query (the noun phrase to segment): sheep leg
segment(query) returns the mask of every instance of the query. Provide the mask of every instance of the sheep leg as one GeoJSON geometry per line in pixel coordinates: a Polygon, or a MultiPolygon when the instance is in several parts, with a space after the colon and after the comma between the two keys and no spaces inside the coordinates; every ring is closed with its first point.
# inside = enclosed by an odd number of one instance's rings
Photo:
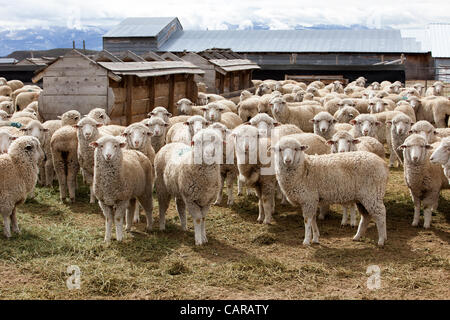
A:
{"type": "Polygon", "coordinates": [[[364,236],[365,233],[370,222],[370,218],[368,214],[369,213],[361,213],[361,218],[356,235],[353,238],[354,241],[359,241],[362,236],[364,236]]]}
{"type": "Polygon", "coordinates": [[[186,208],[184,200],[181,198],[177,198],[175,199],[176,203],[176,208],[179,215],[181,227],[183,231],[186,231],[187,229],[187,225],[186,212],[186,208]]]}
{"type": "Polygon", "coordinates": [[[240,196],[243,194],[242,187],[243,189],[242,182],[239,178],[239,176],[237,182],[238,187],[238,191],[237,195],[240,196]]]}
{"type": "Polygon", "coordinates": [[[95,196],[93,188],[93,187],[92,183],[89,187],[90,191],[90,202],[88,203],[93,204],[94,204],[96,199],[95,196]]]}
{"type": "Polygon", "coordinates": [[[223,197],[223,192],[224,178],[222,174],[220,175],[219,190],[219,191],[217,195],[216,201],[215,201],[214,205],[220,205],[222,201],[223,197]]]}
{"type": "MultiPolygon", "coordinates": [[[[146,216],[146,232],[150,232],[152,231],[153,223],[153,209],[152,186],[151,186],[147,196],[145,196],[138,198],[140,205],[142,205],[144,209],[146,216]]],[[[137,206],[138,208],[138,203],[137,206]]]]}
{"type": "Polygon", "coordinates": [[[319,239],[320,235],[319,230],[316,219],[316,215],[314,215],[312,219],[312,230],[313,234],[312,243],[319,244],[319,239]]]}
{"type": "Polygon", "coordinates": [[[421,202],[419,198],[413,196],[414,206],[414,216],[412,224],[412,226],[417,227],[419,223],[420,216],[420,212],[421,202]]]}
{"type": "Polygon", "coordinates": [[[346,226],[348,223],[348,207],[347,205],[343,205],[343,214],[341,222],[341,226],[346,226]]]}
{"type": "MultiPolygon", "coordinates": [[[[165,215],[169,205],[170,199],[170,197],[166,191],[167,190],[159,190],[157,194],[158,201],[159,207],[159,226],[160,230],[165,230],[165,215]]],[[[158,186],[158,190],[159,189],[163,188],[160,186],[158,186]]]]}
{"type": "Polygon", "coordinates": [[[328,205],[323,204],[319,206],[319,210],[320,212],[319,216],[319,220],[324,220],[329,210],[329,205],[328,205]]]}
{"type": "Polygon", "coordinates": [[[12,212],[11,217],[12,231],[19,234],[20,232],[20,231],[17,220],[16,211],[16,209],[15,206],[12,212]]]}
{"type": "Polygon", "coordinates": [[[379,237],[378,242],[378,246],[383,246],[385,241],[387,240],[386,219],[386,212],[384,204],[381,202],[376,205],[373,210],[370,211],[370,215],[375,221],[377,228],[379,237]]]}
{"type": "Polygon", "coordinates": [[[10,218],[9,214],[5,214],[3,213],[4,231],[4,236],[5,234],[6,238],[10,238],[11,237],[10,222],[10,218]]]}
{"type": "Polygon", "coordinates": [[[135,210],[138,206],[135,198],[131,199],[130,198],[129,205],[126,209],[126,231],[129,232],[131,231],[131,227],[133,222],[133,218],[135,214],[135,210]]]}
{"type": "Polygon", "coordinates": [[[257,194],[258,198],[258,215],[257,222],[262,223],[264,219],[265,215],[263,202],[262,199],[261,191],[260,187],[256,187],[255,190],[257,194]]]}
{"type": "Polygon", "coordinates": [[[105,217],[105,236],[104,240],[106,243],[110,243],[111,239],[111,233],[112,229],[113,217],[112,208],[101,201],[99,201],[99,205],[101,208],[105,217]]]}
{"type": "Polygon", "coordinates": [[[228,173],[226,178],[227,186],[227,193],[228,197],[227,204],[228,206],[232,206],[234,204],[233,185],[235,179],[235,175],[228,173]]]}
{"type": "Polygon", "coordinates": [[[430,228],[432,216],[432,209],[429,205],[428,207],[424,208],[424,228],[426,229],[430,228]]]}
{"type": "MultiPolygon", "coordinates": [[[[129,201],[121,201],[116,207],[114,215],[114,219],[116,228],[116,238],[119,242],[123,240],[123,219],[125,215],[127,208],[129,205],[129,201]]],[[[131,213],[130,219],[131,218],[133,213],[134,213],[134,207],[132,211],[130,209],[131,213]]]]}
{"type": "Polygon", "coordinates": [[[54,174],[53,163],[51,159],[47,159],[47,160],[45,163],[45,172],[46,178],[45,185],[49,187],[52,186],[54,178],[54,174]]]}
{"type": "Polygon", "coordinates": [[[63,203],[67,197],[67,178],[65,174],[64,164],[62,163],[55,163],[55,165],[54,165],[58,181],[60,193],[60,199],[63,203]]]}
{"type": "Polygon", "coordinates": [[[356,203],[353,203],[350,208],[350,223],[351,227],[356,227],[357,225],[356,216],[357,208],[356,203]]]}
{"type": "Polygon", "coordinates": [[[195,243],[197,245],[201,245],[203,244],[202,233],[202,214],[201,210],[197,204],[187,202],[186,205],[187,209],[191,215],[193,220],[194,225],[195,243]]]}
{"type": "Polygon", "coordinates": [[[390,152],[389,161],[389,167],[394,167],[396,162],[397,158],[396,154],[392,151],[390,152]]]}
{"type": "Polygon", "coordinates": [[[264,215],[264,219],[263,223],[266,224],[270,224],[272,221],[272,213],[273,207],[274,197],[272,194],[268,194],[264,192],[261,198],[263,207],[264,215]]]}
{"type": "Polygon", "coordinates": [[[312,233],[312,225],[314,217],[316,214],[317,209],[317,205],[309,204],[304,204],[306,205],[302,205],[302,210],[304,219],[305,229],[305,235],[303,243],[303,245],[310,245],[311,241],[312,233]]]}
{"type": "Polygon", "coordinates": [[[203,243],[209,242],[208,241],[206,234],[206,230],[205,225],[206,216],[209,210],[209,206],[202,208],[202,213],[201,230],[201,236],[203,243]]]}

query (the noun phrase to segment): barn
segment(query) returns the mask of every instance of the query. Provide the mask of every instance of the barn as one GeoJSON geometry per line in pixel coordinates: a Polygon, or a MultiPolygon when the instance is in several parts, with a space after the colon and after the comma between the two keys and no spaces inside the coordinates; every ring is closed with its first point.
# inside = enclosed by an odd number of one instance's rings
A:
{"type": "Polygon", "coordinates": [[[94,108],[102,108],[106,110],[115,124],[126,125],[142,120],[155,106],[163,106],[176,115],[175,101],[186,96],[193,101],[197,100],[197,87],[194,79],[194,75],[205,73],[190,62],[184,61],[151,61],[125,62],[113,55],[104,52],[96,56],[98,62],[75,50],[57,59],[44,68],[38,71],[33,78],[33,82],[43,81],[43,91],[39,101],[41,113],[45,120],[54,119],[59,115],[71,109],[77,109],[82,114],[86,114],[94,108]]]}

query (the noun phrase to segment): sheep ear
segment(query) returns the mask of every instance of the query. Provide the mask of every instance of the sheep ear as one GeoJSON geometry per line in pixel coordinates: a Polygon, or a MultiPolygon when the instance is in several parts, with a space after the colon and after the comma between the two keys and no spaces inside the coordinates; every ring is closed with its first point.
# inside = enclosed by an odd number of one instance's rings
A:
{"type": "Polygon", "coordinates": [[[335,123],[338,121],[335,119],[333,119],[332,122],[335,123]]]}
{"type": "Polygon", "coordinates": [[[50,130],[48,128],[44,128],[43,131],[44,132],[48,132],[50,130]]]}
{"type": "Polygon", "coordinates": [[[62,119],[62,117],[61,116],[57,116],[58,119],[62,119]]]}
{"type": "Polygon", "coordinates": [[[101,123],[97,123],[96,126],[98,128],[104,125],[101,123]]]}
{"type": "Polygon", "coordinates": [[[206,107],[202,107],[201,110],[205,112],[206,111],[209,109],[206,107]]]}
{"type": "Polygon", "coordinates": [[[166,114],[169,118],[172,117],[172,114],[169,112],[166,113],[166,114]]]}
{"type": "Polygon", "coordinates": [[[185,125],[189,126],[189,122],[185,121],[187,122],[183,122],[183,125],[185,125]]]}
{"type": "Polygon", "coordinates": [[[128,135],[128,133],[127,132],[123,132],[122,135],[123,137],[127,137],[128,135]]]}
{"type": "Polygon", "coordinates": [[[80,128],[81,127],[77,124],[75,124],[71,126],[76,129],[80,128]]]}
{"type": "Polygon", "coordinates": [[[19,130],[23,132],[27,131],[27,129],[25,128],[20,128],[19,130]]]}
{"type": "Polygon", "coordinates": [[[120,148],[124,148],[126,145],[126,143],[124,142],[120,142],[122,143],[119,143],[120,148]]]}
{"type": "Polygon", "coordinates": [[[246,122],[244,122],[243,125],[250,125],[252,124],[248,121],[246,122]]]}
{"type": "Polygon", "coordinates": [[[431,149],[434,148],[430,145],[428,144],[424,147],[427,149],[431,149]]]}
{"type": "Polygon", "coordinates": [[[404,145],[402,145],[397,148],[398,150],[402,150],[406,148],[406,145],[402,144],[404,145]]]}
{"type": "Polygon", "coordinates": [[[96,148],[100,145],[95,141],[93,143],[92,141],[89,145],[95,148],[96,148]]]}
{"type": "Polygon", "coordinates": [[[376,126],[380,126],[382,123],[380,121],[376,121],[375,124],[376,126]]]}
{"type": "Polygon", "coordinates": [[[336,143],[332,140],[328,140],[327,143],[329,145],[333,145],[336,143]]]}
{"type": "Polygon", "coordinates": [[[302,145],[301,147],[300,145],[300,150],[303,151],[307,150],[309,147],[308,145],[302,145]]]}
{"type": "Polygon", "coordinates": [[[314,123],[315,123],[315,120],[314,119],[310,119],[309,122],[314,123]]]}
{"type": "Polygon", "coordinates": [[[350,120],[350,124],[355,125],[357,121],[355,119],[351,119],[353,120],[350,120]]]}
{"type": "Polygon", "coordinates": [[[353,144],[357,144],[361,142],[359,139],[353,139],[352,142],[353,144]]]}

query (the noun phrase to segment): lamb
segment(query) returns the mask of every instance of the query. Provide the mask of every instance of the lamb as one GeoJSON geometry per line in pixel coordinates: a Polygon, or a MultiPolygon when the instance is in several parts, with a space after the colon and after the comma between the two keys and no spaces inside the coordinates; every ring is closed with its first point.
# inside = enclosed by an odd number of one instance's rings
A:
{"type": "Polygon", "coordinates": [[[391,149],[396,155],[399,163],[403,163],[403,153],[399,152],[399,148],[404,142],[410,133],[411,125],[412,127],[413,122],[410,117],[404,114],[397,114],[392,120],[388,120],[387,123],[390,127],[391,135],[391,149]]]}
{"type": "Polygon", "coordinates": [[[51,138],[50,143],[53,165],[55,171],[58,179],[61,201],[65,201],[68,192],[71,203],[75,202],[76,179],[79,169],[79,165],[77,157],[78,142],[77,135],[77,130],[71,126],[63,126],[54,133],[51,138]]]}
{"type": "Polygon", "coordinates": [[[312,243],[319,243],[319,231],[316,221],[317,205],[327,205],[335,203],[344,204],[356,202],[362,214],[357,233],[352,240],[359,240],[364,234],[369,223],[369,216],[375,220],[378,231],[378,245],[383,246],[387,238],[386,227],[386,210],[383,202],[389,173],[387,166],[381,158],[371,153],[362,151],[314,156],[305,155],[304,151],[309,148],[290,137],[282,137],[274,148],[275,158],[275,168],[277,180],[284,194],[292,205],[301,206],[305,224],[305,236],[303,244],[308,246],[311,242],[311,228],[312,230],[312,243]]]}
{"type": "Polygon", "coordinates": [[[281,98],[275,98],[271,101],[272,109],[272,113],[275,119],[279,122],[283,124],[293,124],[297,125],[300,129],[306,132],[313,132],[313,124],[309,121],[318,113],[323,110],[320,106],[309,105],[295,106],[290,106],[281,98]]]}
{"type": "Polygon", "coordinates": [[[441,164],[445,174],[450,184],[450,137],[445,137],[447,138],[442,139],[438,147],[435,149],[430,158],[430,162],[433,164],[441,164]]]}
{"type": "MultiPolygon", "coordinates": [[[[333,98],[325,103],[324,106],[325,111],[327,111],[331,114],[335,114],[337,111],[343,107],[344,107],[344,105],[341,98],[333,98]]],[[[353,101],[352,102],[353,104],[353,101]]]]}
{"type": "Polygon", "coordinates": [[[204,116],[207,121],[214,122],[220,122],[226,126],[230,129],[233,129],[243,123],[242,122],[241,118],[232,112],[227,112],[223,105],[219,103],[209,103],[208,105],[201,107],[204,112],[204,116]]]}
{"type": "MultiPolygon", "coordinates": [[[[239,103],[237,107],[238,107],[238,112],[240,119],[241,117],[242,122],[246,122],[254,116],[259,112],[259,105],[260,99],[257,97],[248,97],[250,98],[246,98],[240,102],[239,103]]],[[[241,98],[242,98],[243,93],[245,98],[244,90],[241,94],[241,98]]]]}
{"type": "MultiPolygon", "coordinates": [[[[266,113],[271,116],[271,109],[269,105],[271,100],[276,97],[281,97],[281,95],[277,93],[279,92],[275,92],[271,94],[266,94],[260,97],[258,107],[258,112],[261,113],[266,113]]],[[[300,92],[296,94],[301,94],[300,92]]]]}
{"type": "Polygon", "coordinates": [[[168,131],[166,137],[166,144],[171,143],[177,142],[184,143],[188,145],[190,144],[194,135],[202,129],[206,128],[208,121],[204,117],[200,116],[191,116],[186,122],[174,124],[168,131]]]}
{"type": "Polygon", "coordinates": [[[437,81],[433,83],[433,85],[426,90],[426,96],[442,96],[443,94],[443,88],[445,87],[444,83],[440,81],[437,81]]]}
{"type": "Polygon", "coordinates": [[[370,100],[369,101],[368,109],[370,113],[378,113],[386,111],[393,111],[396,105],[392,100],[386,99],[376,98],[374,98],[370,100]]]}
{"type": "Polygon", "coordinates": [[[10,116],[11,115],[14,113],[14,109],[12,101],[2,101],[4,102],[0,102],[0,110],[7,112],[10,116]]]}
{"type": "Polygon", "coordinates": [[[32,102],[37,101],[41,93],[37,92],[23,92],[19,94],[18,94],[16,98],[15,99],[15,109],[18,111],[22,110],[32,102]]]}
{"type": "Polygon", "coordinates": [[[411,226],[418,226],[419,222],[421,204],[424,208],[424,229],[429,228],[432,220],[432,211],[438,208],[438,203],[440,190],[450,188],[449,182],[444,174],[443,170],[439,164],[434,164],[430,162],[430,158],[432,147],[423,136],[416,134],[411,134],[399,148],[403,150],[404,166],[404,173],[405,181],[410,191],[414,205],[414,218],[411,226]]]}
{"type": "Polygon", "coordinates": [[[359,111],[352,107],[348,106],[340,108],[334,115],[335,120],[336,119],[338,123],[348,123],[359,115],[360,115],[359,111]]]}
{"type": "Polygon", "coordinates": [[[17,221],[16,212],[16,205],[24,203],[28,195],[36,185],[38,173],[38,163],[43,159],[44,155],[39,142],[35,137],[25,136],[13,141],[8,150],[8,153],[0,155],[0,172],[1,176],[0,197],[2,200],[0,207],[0,212],[3,217],[4,227],[4,233],[7,239],[11,237],[11,224],[13,233],[19,233],[20,231],[17,221]]]}
{"type": "Polygon", "coordinates": [[[187,115],[191,116],[196,115],[203,115],[203,111],[201,107],[194,106],[193,102],[186,98],[182,98],[176,103],[178,114],[183,115],[187,115]]]}
{"type": "Polygon", "coordinates": [[[417,83],[413,85],[413,88],[416,89],[419,94],[420,97],[424,96],[424,90],[425,86],[421,83],[417,83]]]}
{"type": "Polygon", "coordinates": [[[227,185],[227,193],[228,197],[227,204],[229,206],[234,205],[233,184],[236,180],[238,176],[238,170],[235,162],[234,155],[234,150],[233,141],[230,130],[224,125],[218,122],[211,124],[208,128],[216,130],[221,136],[225,144],[223,148],[223,156],[222,161],[220,165],[220,173],[221,177],[220,186],[217,198],[214,205],[220,205],[222,201],[223,186],[225,181],[227,185]]]}
{"type": "Polygon", "coordinates": [[[214,102],[216,102],[220,100],[225,100],[225,98],[220,95],[214,94],[207,94],[207,103],[214,102]]]}
{"type": "Polygon", "coordinates": [[[171,197],[175,198],[177,209],[180,219],[182,229],[186,231],[186,218],[185,211],[186,208],[193,218],[195,233],[195,245],[201,245],[207,242],[205,227],[205,219],[210,207],[217,198],[220,186],[220,161],[223,155],[222,150],[223,143],[221,137],[215,130],[206,128],[200,131],[193,137],[192,148],[180,143],[173,143],[165,145],[156,156],[155,161],[156,178],[155,183],[159,206],[160,224],[160,230],[165,230],[165,216],[171,197]]]}
{"type": "Polygon", "coordinates": [[[152,228],[152,221],[153,202],[152,197],[154,178],[154,172],[153,167],[150,161],[144,154],[139,151],[133,150],[122,150],[126,144],[120,138],[107,135],[91,143],[91,146],[95,148],[94,157],[94,167],[93,190],[106,219],[105,242],[109,243],[111,239],[111,232],[113,220],[115,221],[116,229],[116,237],[117,241],[122,241],[123,237],[123,219],[126,212],[126,230],[131,231],[132,220],[136,204],[136,198],[142,205],[146,213],[147,221],[146,230],[149,232],[152,228]]]}
{"type": "Polygon", "coordinates": [[[314,133],[322,137],[327,140],[331,139],[334,134],[339,131],[343,129],[348,129],[352,129],[351,125],[347,124],[338,124],[336,119],[332,115],[327,112],[323,111],[315,115],[313,119],[309,120],[313,123],[314,129],[314,133]],[[348,127],[346,128],[346,126],[350,126],[348,127]]]}
{"type": "Polygon", "coordinates": [[[404,101],[400,101],[397,105],[394,111],[399,111],[403,113],[409,117],[412,121],[412,122],[416,122],[416,117],[414,109],[411,106],[408,102],[404,101]]]}
{"type": "Polygon", "coordinates": [[[155,107],[152,111],[148,113],[148,117],[150,117],[154,116],[159,117],[165,121],[163,122],[169,123],[169,119],[172,115],[166,108],[159,106],[160,107],[155,107]]]}
{"type": "Polygon", "coordinates": [[[156,154],[165,144],[166,135],[169,124],[165,122],[161,118],[152,116],[150,119],[145,119],[140,122],[147,126],[152,134],[151,139],[151,144],[156,154]]]}
{"type": "Polygon", "coordinates": [[[255,92],[255,95],[260,96],[266,95],[267,94],[271,94],[273,90],[271,89],[269,85],[265,83],[261,83],[257,88],[255,92]]]}
{"type": "Polygon", "coordinates": [[[3,154],[8,152],[8,149],[12,142],[17,139],[17,136],[15,136],[8,131],[3,129],[0,129],[0,154],[3,154]]]}

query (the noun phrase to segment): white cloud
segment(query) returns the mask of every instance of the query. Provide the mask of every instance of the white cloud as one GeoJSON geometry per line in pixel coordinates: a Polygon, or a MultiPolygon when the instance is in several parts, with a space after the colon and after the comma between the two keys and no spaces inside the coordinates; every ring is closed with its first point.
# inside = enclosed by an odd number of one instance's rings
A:
{"type": "Polygon", "coordinates": [[[76,28],[81,28],[86,25],[103,26],[110,26],[116,24],[124,18],[131,16],[178,16],[185,29],[226,29],[224,22],[239,25],[239,28],[247,28],[255,22],[262,22],[275,29],[291,28],[296,25],[333,24],[345,25],[358,24],[374,27],[419,27],[431,22],[450,22],[450,2],[446,0],[425,1],[421,0],[380,0],[368,2],[356,0],[343,0],[339,1],[325,0],[306,1],[266,0],[228,0],[224,1],[212,0],[155,1],[141,0],[112,0],[108,1],[94,0],[83,2],[76,0],[47,0],[36,5],[36,1],[28,0],[15,0],[2,4],[2,14],[0,18],[0,26],[11,28],[27,28],[37,26],[47,27],[56,25],[63,26],[69,25],[76,28]]]}

